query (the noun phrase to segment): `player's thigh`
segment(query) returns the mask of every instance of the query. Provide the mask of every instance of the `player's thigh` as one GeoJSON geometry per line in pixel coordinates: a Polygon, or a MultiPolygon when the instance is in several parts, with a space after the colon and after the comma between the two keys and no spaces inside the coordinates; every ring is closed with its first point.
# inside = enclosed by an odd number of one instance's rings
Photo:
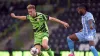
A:
{"type": "Polygon", "coordinates": [[[35,33],[34,38],[34,44],[37,44],[42,45],[42,36],[41,35],[43,34],[39,33],[35,33]]]}
{"type": "Polygon", "coordinates": [[[46,35],[44,38],[43,36],[42,43],[43,48],[48,48],[48,37],[46,35]]]}
{"type": "Polygon", "coordinates": [[[91,34],[85,37],[88,42],[89,40],[89,45],[92,46],[96,45],[94,43],[94,38],[95,36],[91,34]]]}
{"type": "Polygon", "coordinates": [[[78,36],[77,38],[76,34],[73,34],[69,36],[70,39],[74,41],[79,41],[78,36]]]}
{"type": "Polygon", "coordinates": [[[89,41],[89,45],[91,46],[95,46],[94,41],[89,41]]]}
{"type": "Polygon", "coordinates": [[[75,32],[76,38],[77,36],[78,41],[86,41],[85,36],[87,36],[83,33],[85,32],[77,32],[76,34],[75,32]]]}
{"type": "Polygon", "coordinates": [[[42,45],[42,39],[40,38],[35,38],[34,40],[34,44],[37,44],[42,45]]]}

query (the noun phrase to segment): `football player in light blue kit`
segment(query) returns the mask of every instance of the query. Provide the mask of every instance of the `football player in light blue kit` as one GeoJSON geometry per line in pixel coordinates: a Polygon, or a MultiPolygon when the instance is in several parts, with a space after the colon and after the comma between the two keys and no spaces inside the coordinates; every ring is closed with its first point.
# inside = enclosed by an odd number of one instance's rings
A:
{"type": "Polygon", "coordinates": [[[88,7],[86,5],[82,4],[79,6],[78,6],[77,10],[78,12],[81,16],[81,20],[83,28],[84,29],[80,30],[80,32],[73,34],[67,37],[67,40],[68,46],[70,50],[71,54],[67,55],[70,56],[75,56],[74,51],[74,42],[77,41],[85,41],[83,42],[88,41],[89,41],[90,49],[92,52],[94,56],[98,56],[98,53],[96,49],[95,50],[94,42],[94,38],[96,33],[95,24],[94,18],[92,14],[91,13],[87,11],[88,7]]]}

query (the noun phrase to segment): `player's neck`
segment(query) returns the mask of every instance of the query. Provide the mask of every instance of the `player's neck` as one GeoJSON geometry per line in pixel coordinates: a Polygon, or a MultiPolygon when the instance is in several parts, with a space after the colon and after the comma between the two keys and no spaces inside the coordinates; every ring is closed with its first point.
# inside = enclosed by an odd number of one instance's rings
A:
{"type": "Polygon", "coordinates": [[[87,11],[85,11],[84,10],[83,15],[85,15],[87,11]]]}

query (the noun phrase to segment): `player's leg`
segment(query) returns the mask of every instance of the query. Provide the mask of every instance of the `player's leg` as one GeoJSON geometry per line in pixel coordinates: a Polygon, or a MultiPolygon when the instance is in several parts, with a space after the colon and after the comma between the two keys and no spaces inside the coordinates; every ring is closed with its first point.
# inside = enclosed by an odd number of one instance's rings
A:
{"type": "Polygon", "coordinates": [[[71,54],[68,55],[70,56],[74,56],[74,42],[79,41],[83,41],[84,40],[83,36],[84,37],[82,32],[78,32],[78,33],[73,34],[67,37],[67,40],[68,46],[70,50],[71,54]]]}
{"type": "Polygon", "coordinates": [[[74,55],[74,41],[78,41],[78,39],[76,35],[77,34],[73,34],[69,36],[68,35],[67,40],[68,46],[70,50],[71,54],[69,54],[69,56],[74,55]]]}
{"type": "Polygon", "coordinates": [[[98,53],[96,49],[95,50],[94,38],[96,33],[89,33],[88,36],[85,36],[86,41],[89,41],[90,49],[92,52],[94,56],[98,56],[98,53]]]}
{"type": "Polygon", "coordinates": [[[49,55],[50,56],[54,56],[51,50],[51,49],[48,44],[48,37],[46,35],[44,38],[43,36],[42,43],[42,47],[46,50],[49,55]]]}
{"type": "Polygon", "coordinates": [[[98,53],[94,45],[94,41],[89,41],[90,49],[92,52],[94,56],[98,56],[98,53]]]}
{"type": "Polygon", "coordinates": [[[34,42],[35,46],[34,47],[38,49],[38,56],[43,56],[42,52],[41,52],[42,40],[41,33],[35,32],[34,35],[34,42]]]}
{"type": "Polygon", "coordinates": [[[98,53],[95,47],[94,40],[94,34],[90,34],[89,37],[88,35],[86,39],[89,41],[90,49],[92,52],[94,56],[98,56],[98,53]]]}

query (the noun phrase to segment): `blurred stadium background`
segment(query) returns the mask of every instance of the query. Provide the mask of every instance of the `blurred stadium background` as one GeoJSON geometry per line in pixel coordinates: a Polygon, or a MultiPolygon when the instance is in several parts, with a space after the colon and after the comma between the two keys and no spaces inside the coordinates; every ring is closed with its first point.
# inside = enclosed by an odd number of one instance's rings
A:
{"type": "MultiPolygon", "coordinates": [[[[36,6],[36,10],[43,13],[51,16],[56,17],[59,19],[69,23],[70,25],[71,26],[67,29],[65,29],[62,25],[52,22],[48,21],[49,31],[50,29],[49,43],[50,47],[51,47],[55,54],[55,56],[67,56],[69,52],[69,50],[66,41],[66,37],[71,34],[77,32],[82,28],[81,24],[80,17],[76,10],[77,6],[83,3],[88,4],[89,8],[90,8],[89,11],[93,13],[96,23],[97,35],[96,33],[95,44],[96,48],[99,52],[98,51],[99,55],[100,56],[100,19],[99,21],[100,15],[100,0],[0,0],[0,56],[9,56],[8,49],[10,53],[13,49],[13,56],[31,56],[29,52],[29,50],[33,45],[33,32],[31,24],[27,21],[22,21],[17,19],[11,18],[10,13],[13,12],[17,15],[27,15],[26,5],[27,6],[29,4],[34,4],[36,6]]],[[[93,56],[91,52],[89,51],[89,47],[88,42],[84,42],[80,43],[78,41],[75,45],[75,52],[76,56],[93,56]]],[[[45,52],[44,50],[44,54],[47,56],[45,52]]]]}

